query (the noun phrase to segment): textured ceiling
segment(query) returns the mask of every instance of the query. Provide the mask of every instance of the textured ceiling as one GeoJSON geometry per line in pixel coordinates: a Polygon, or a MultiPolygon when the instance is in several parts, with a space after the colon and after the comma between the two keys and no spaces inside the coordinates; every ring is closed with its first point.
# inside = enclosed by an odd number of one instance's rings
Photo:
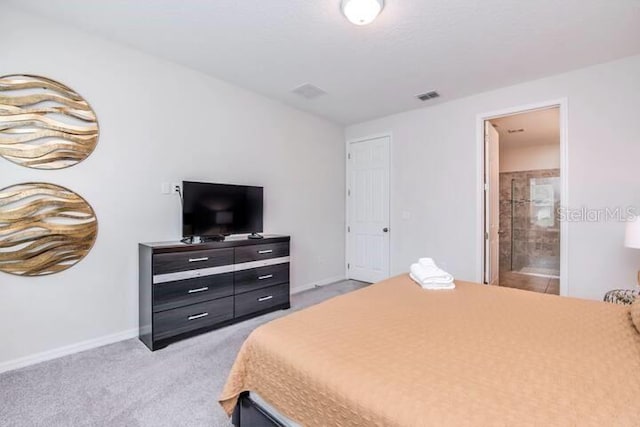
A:
{"type": "Polygon", "coordinates": [[[528,146],[543,145],[560,144],[560,120],[559,111],[558,107],[547,109],[512,115],[491,120],[499,134],[500,148],[512,148],[528,146]],[[509,130],[518,130],[523,128],[523,132],[508,133],[509,130]]]}
{"type": "Polygon", "coordinates": [[[214,76],[340,123],[348,124],[452,99],[589,65],[640,53],[640,0],[387,0],[384,11],[372,25],[360,27],[350,24],[341,14],[338,0],[55,0],[5,0],[20,8],[46,16],[202,71],[214,76]],[[311,101],[292,94],[290,90],[309,82],[328,93],[311,101]],[[423,103],[413,96],[433,89],[439,90],[441,98],[423,103]]]}

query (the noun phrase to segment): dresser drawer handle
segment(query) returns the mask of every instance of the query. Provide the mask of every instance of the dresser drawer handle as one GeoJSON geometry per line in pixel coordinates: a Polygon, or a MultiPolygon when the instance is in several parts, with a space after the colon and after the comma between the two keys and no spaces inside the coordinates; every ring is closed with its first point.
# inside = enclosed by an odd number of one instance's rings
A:
{"type": "Polygon", "coordinates": [[[266,254],[271,253],[274,251],[271,249],[267,249],[269,250],[260,250],[259,249],[258,254],[266,254]]]}
{"type": "Polygon", "coordinates": [[[263,297],[257,299],[258,302],[261,302],[269,300],[273,298],[273,296],[271,295],[263,297]]]}
{"type": "Polygon", "coordinates": [[[202,287],[200,288],[187,290],[189,294],[201,292],[207,291],[210,288],[206,287],[202,287]]]}
{"type": "Polygon", "coordinates": [[[199,314],[190,316],[188,318],[189,321],[194,320],[208,316],[210,314],[207,312],[199,314]]]}
{"type": "Polygon", "coordinates": [[[197,262],[206,261],[210,258],[206,257],[202,257],[200,258],[189,258],[188,262],[197,262]]]}
{"type": "Polygon", "coordinates": [[[271,274],[267,275],[260,276],[256,279],[261,280],[273,278],[273,274],[271,274]]]}

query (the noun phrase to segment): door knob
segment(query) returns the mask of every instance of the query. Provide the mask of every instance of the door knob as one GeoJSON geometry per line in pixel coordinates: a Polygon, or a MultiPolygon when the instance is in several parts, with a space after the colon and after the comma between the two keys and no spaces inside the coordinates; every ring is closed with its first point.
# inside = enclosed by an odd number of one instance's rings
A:
{"type": "Polygon", "coordinates": [[[385,227],[382,231],[386,233],[389,231],[389,228],[385,227]]]}

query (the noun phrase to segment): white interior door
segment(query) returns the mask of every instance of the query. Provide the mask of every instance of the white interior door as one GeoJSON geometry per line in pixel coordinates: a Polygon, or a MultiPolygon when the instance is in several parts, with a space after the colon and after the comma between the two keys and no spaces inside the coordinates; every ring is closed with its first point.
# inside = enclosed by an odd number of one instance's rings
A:
{"type": "Polygon", "coordinates": [[[390,202],[389,197],[390,137],[381,137],[368,140],[349,143],[348,166],[348,187],[347,191],[348,205],[348,226],[347,231],[348,251],[347,256],[348,278],[369,282],[376,282],[389,277],[390,230],[389,219],[390,202]]]}
{"type": "Polygon", "coordinates": [[[499,270],[499,162],[499,134],[489,121],[485,121],[485,283],[494,285],[498,284],[499,270]]]}

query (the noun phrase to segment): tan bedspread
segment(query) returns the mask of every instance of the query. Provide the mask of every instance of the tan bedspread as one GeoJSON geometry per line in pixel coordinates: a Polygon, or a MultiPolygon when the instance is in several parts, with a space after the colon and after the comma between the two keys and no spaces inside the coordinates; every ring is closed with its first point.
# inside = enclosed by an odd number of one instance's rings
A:
{"type": "Polygon", "coordinates": [[[640,414],[636,405],[640,396],[640,336],[633,327],[626,307],[616,305],[461,282],[451,291],[426,291],[403,275],[327,301],[271,322],[256,329],[245,342],[232,369],[219,402],[230,414],[242,390],[256,392],[285,415],[306,426],[465,426],[561,425],[566,426],[640,425],[640,414]]]}

